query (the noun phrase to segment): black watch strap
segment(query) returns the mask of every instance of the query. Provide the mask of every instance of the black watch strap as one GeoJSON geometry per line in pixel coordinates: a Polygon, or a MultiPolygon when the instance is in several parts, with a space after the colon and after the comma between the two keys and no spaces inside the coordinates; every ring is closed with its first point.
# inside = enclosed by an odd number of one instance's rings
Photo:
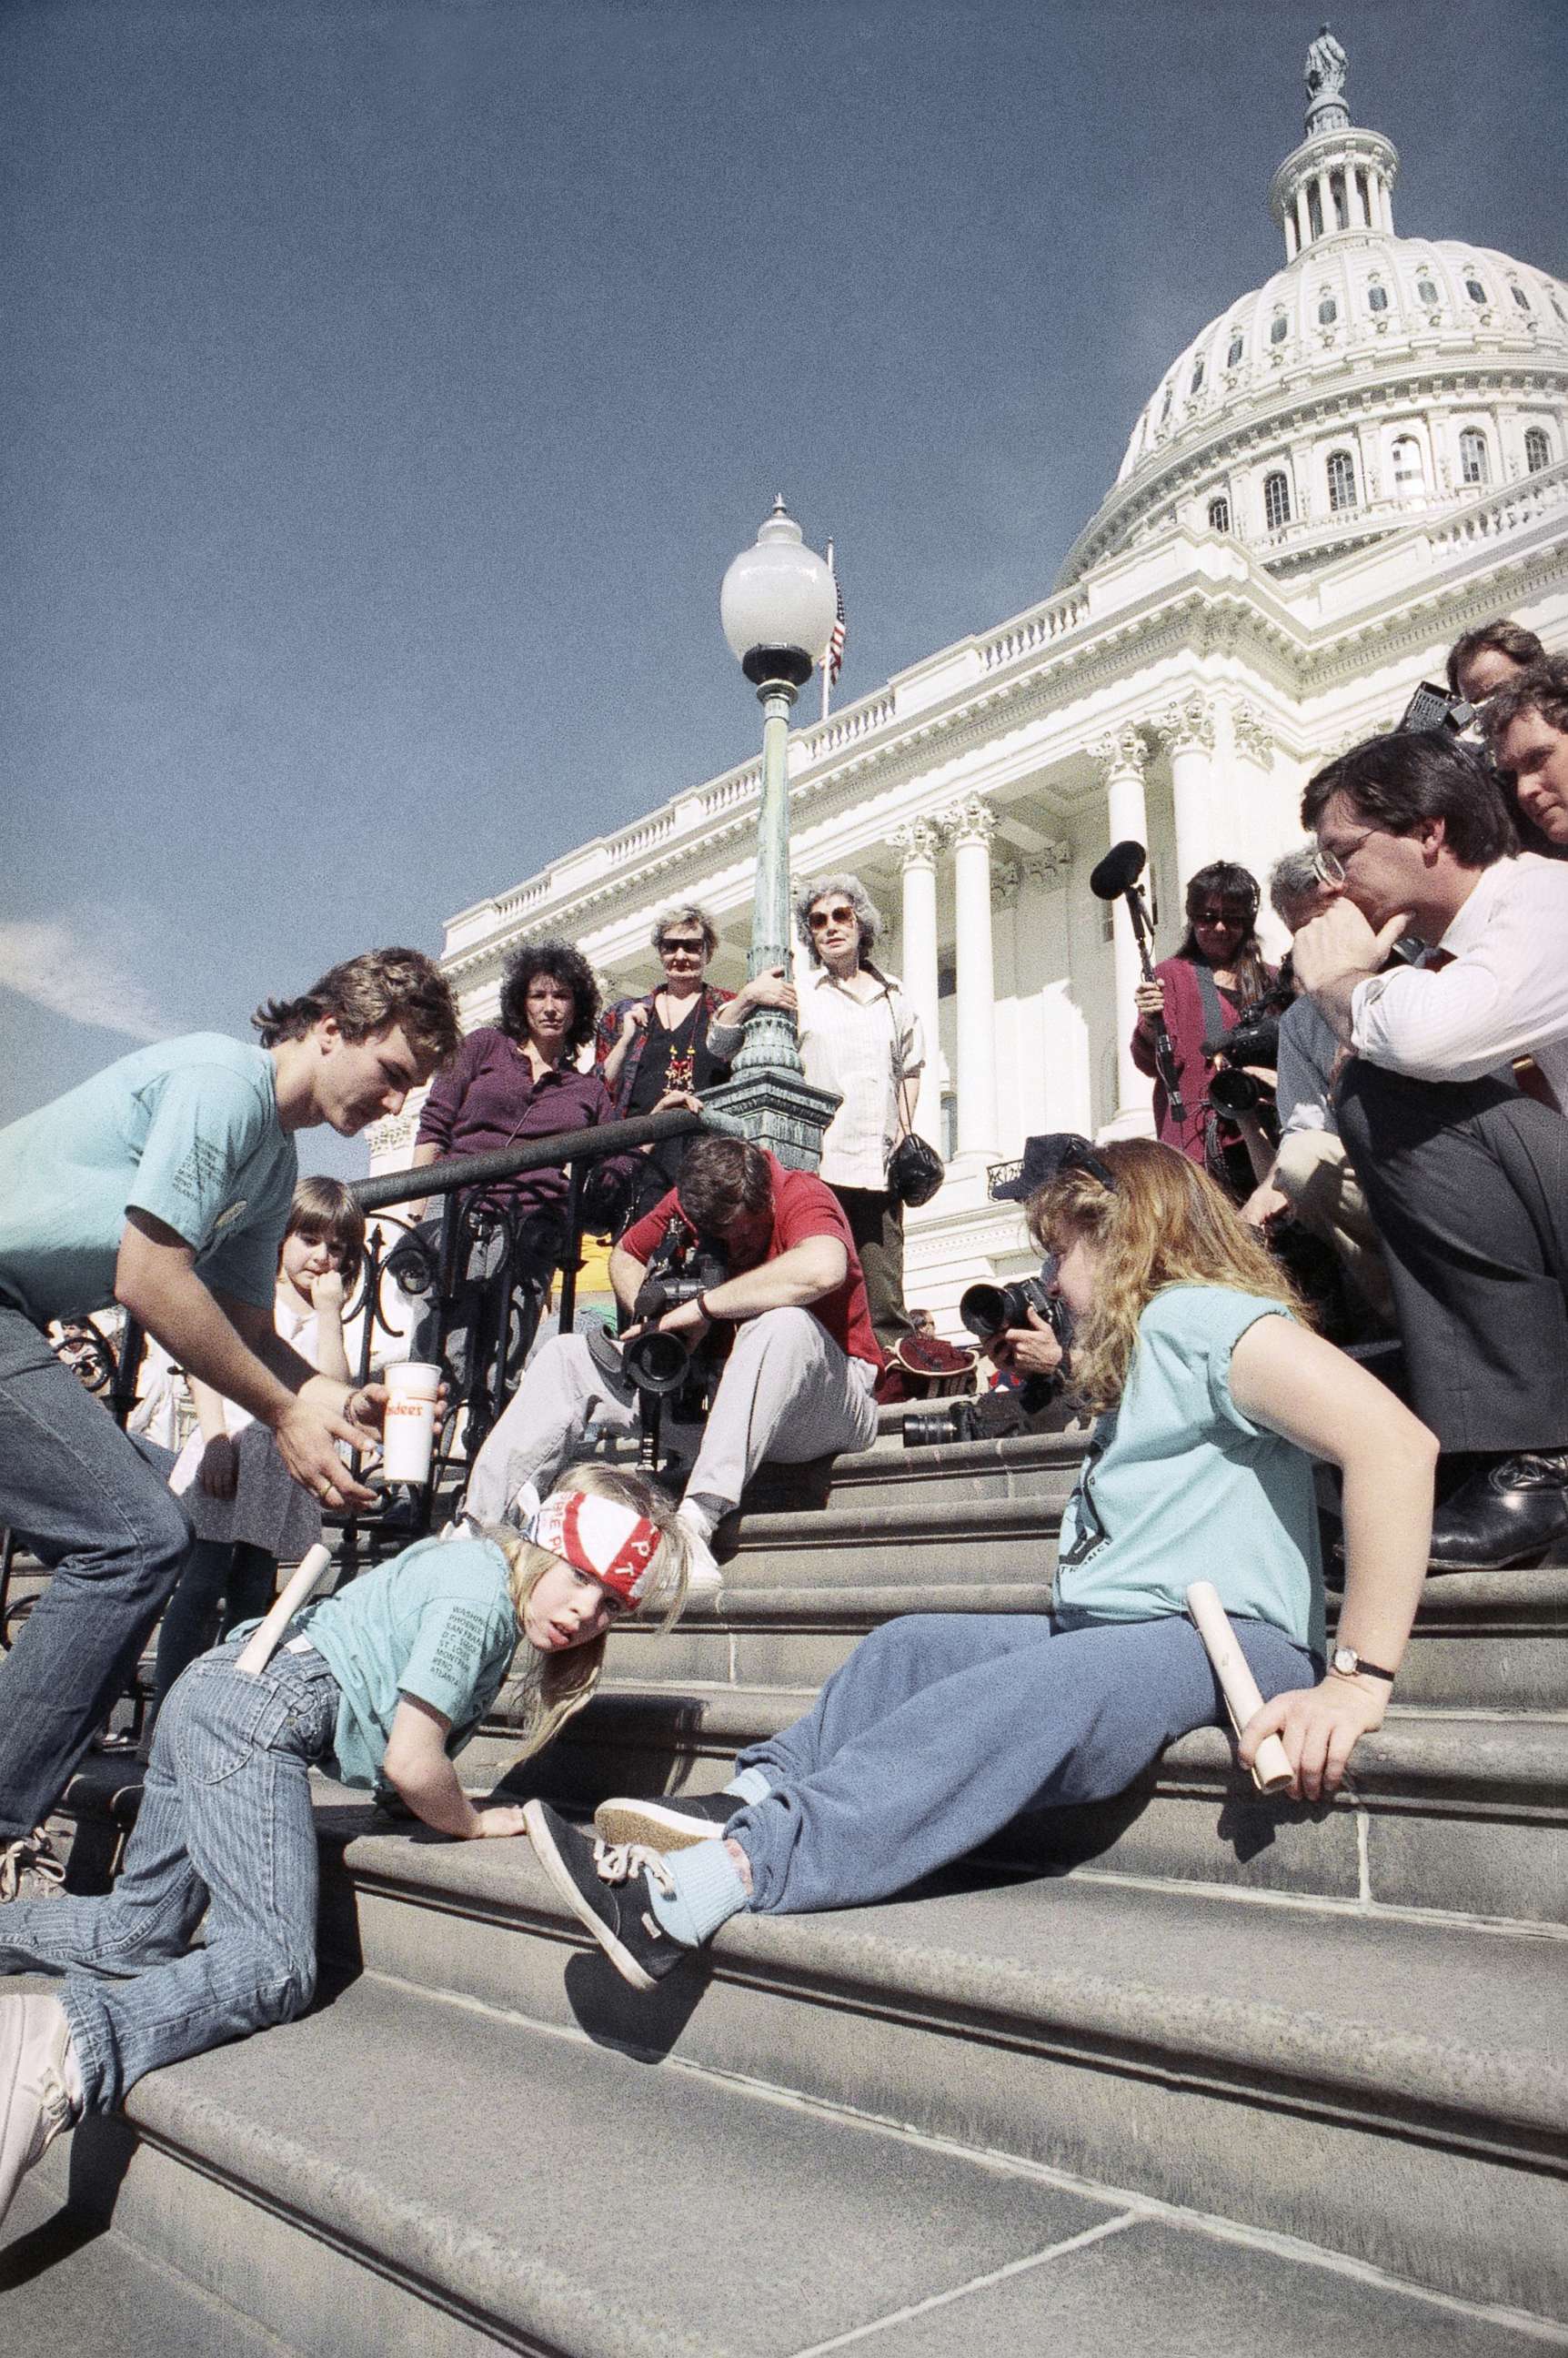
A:
{"type": "Polygon", "coordinates": [[[1396,1679],[1395,1671],[1372,1663],[1357,1654],[1353,1648],[1336,1649],[1330,1659],[1330,1667],[1336,1674],[1346,1677],[1368,1675],[1382,1680],[1392,1685],[1396,1679]],[[1344,1668],[1336,1658],[1340,1651],[1350,1653],[1354,1660],[1354,1668],[1344,1668]]]}

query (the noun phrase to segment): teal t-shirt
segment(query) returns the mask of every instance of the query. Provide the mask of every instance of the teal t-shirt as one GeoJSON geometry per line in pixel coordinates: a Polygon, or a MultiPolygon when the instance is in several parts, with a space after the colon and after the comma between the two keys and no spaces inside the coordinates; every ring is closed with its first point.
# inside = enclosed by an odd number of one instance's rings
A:
{"type": "Polygon", "coordinates": [[[1289,1314],[1277,1303],[1229,1288],[1183,1284],[1160,1293],[1143,1310],[1127,1385],[1117,1409],[1100,1419],[1062,1524],[1053,1610],[1070,1624],[1138,1619],[1184,1613],[1185,1587],[1197,1579],[1212,1581],[1227,1611],[1275,1625],[1299,1644],[1322,1651],[1325,1630],[1323,1578],[1311,1460],[1303,1450],[1245,1417],[1231,1397],[1228,1370],[1235,1344],[1259,1317],[1289,1314]]]}
{"type": "Polygon", "coordinates": [[[472,1733],[506,1678],[521,1636],[509,1588],[507,1559],[492,1540],[426,1540],[302,1612],[297,1625],[331,1668],[341,1691],[334,1748],[342,1781],[369,1788],[377,1785],[395,1710],[404,1694],[426,1702],[451,1722],[445,1748],[453,1755],[472,1733]]]}
{"type": "Polygon", "coordinates": [[[140,1208],[165,1223],[194,1249],[203,1282],[265,1309],[273,1307],[278,1255],[297,1180],[295,1144],[278,1124],[274,1061],[266,1050],[215,1034],[195,1034],[136,1051],[51,1103],[0,1130],[0,1297],[38,1323],[89,1313],[112,1301],[115,1263],[128,1209],[140,1208]]]}

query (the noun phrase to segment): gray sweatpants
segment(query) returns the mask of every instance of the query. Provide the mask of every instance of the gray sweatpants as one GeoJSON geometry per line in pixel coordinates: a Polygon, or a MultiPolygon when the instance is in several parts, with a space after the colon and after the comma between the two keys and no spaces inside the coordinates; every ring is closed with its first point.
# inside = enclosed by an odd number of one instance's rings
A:
{"type": "MultiPolygon", "coordinates": [[[[903,1617],[874,1629],[825,1684],[811,1712],[779,1735],[741,1754],[737,1766],[767,1779],[768,1797],[741,1806],[724,1831],[745,1849],[753,1876],[752,1912],[795,1914],[886,1898],[978,1847],[1024,1810],[1093,1801],[1119,1794],[1174,1737],[1224,1717],[1216,1678],[1195,1628],[1181,1616],[1064,1629],[1044,1616],[921,1615],[903,1617]]],[[[1239,1617],[1232,1624],[1264,1697],[1316,1683],[1322,1667],[1276,1627],[1239,1617]]]]}
{"type": "MultiPolygon", "coordinates": [[[[704,1427],[665,1421],[665,1436],[676,1445],[697,1444],[687,1495],[729,1509],[738,1503],[748,1479],[766,1462],[796,1463],[839,1452],[870,1448],[876,1433],[875,1371],[868,1363],[849,1358],[808,1310],[779,1307],[740,1325],[704,1427]]],[[[635,1397],[630,1383],[613,1381],[598,1368],[581,1335],[568,1335],[541,1347],[510,1403],[482,1445],[471,1470],[465,1502],[467,1514],[480,1522],[499,1520],[526,1481],[543,1496],[580,1450],[590,1422],[630,1432],[637,1425],[635,1397]]]]}

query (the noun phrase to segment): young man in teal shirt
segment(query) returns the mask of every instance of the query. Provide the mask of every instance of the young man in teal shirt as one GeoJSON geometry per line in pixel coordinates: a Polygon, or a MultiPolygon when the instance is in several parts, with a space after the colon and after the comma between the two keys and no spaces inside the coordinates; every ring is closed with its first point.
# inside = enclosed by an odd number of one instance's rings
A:
{"type": "Polygon", "coordinates": [[[0,1901],[58,1887],[61,1870],[39,1828],[128,1677],[179,1571],[190,1533],[164,1478],[56,1357],[43,1332],[49,1323],[119,1303],[182,1367],[272,1428],[289,1474],[328,1507],[371,1503],[337,1449],[374,1439],[378,1397],[319,1376],[277,1336],[273,1320],[276,1260],[297,1174],[294,1132],[325,1123],[345,1137],[390,1114],[456,1049],[460,1030],[449,985],[421,953],[390,948],[338,965],[300,999],[268,1002],[255,1017],[259,1046],[202,1033],[137,1051],[60,1098],[0,1131],[0,1519],[54,1574],[0,1668],[0,1901]]]}

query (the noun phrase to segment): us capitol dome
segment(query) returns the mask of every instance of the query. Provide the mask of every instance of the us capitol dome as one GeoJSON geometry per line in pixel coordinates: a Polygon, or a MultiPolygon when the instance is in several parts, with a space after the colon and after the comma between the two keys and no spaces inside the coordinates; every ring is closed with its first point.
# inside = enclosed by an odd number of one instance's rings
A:
{"type": "Polygon", "coordinates": [[[1104,559],[1137,547],[1175,522],[1235,536],[1271,575],[1287,575],[1474,501],[1481,490],[1547,470],[1563,458],[1568,402],[1568,287],[1541,270],[1475,243],[1397,237],[1392,215],[1399,155],[1382,134],[1353,125],[1345,101],[1346,55],[1325,25],[1308,54],[1306,136],[1273,175],[1268,206],[1285,243],[1286,265],[1206,326],[1169,366],[1134,425],[1115,484],[1067,556],[1058,585],[1066,588],[1104,559]]]}

